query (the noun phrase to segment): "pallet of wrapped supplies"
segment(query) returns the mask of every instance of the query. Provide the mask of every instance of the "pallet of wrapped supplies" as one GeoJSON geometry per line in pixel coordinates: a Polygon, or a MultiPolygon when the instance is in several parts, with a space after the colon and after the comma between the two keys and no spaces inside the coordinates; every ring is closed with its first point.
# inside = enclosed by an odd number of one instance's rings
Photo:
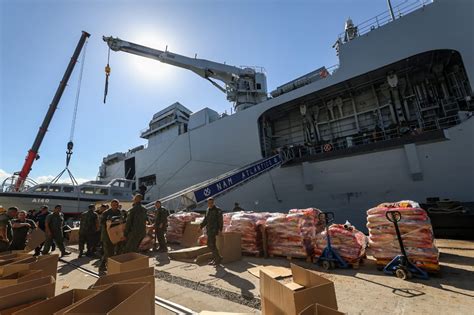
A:
{"type": "MultiPolygon", "coordinates": [[[[231,220],[234,215],[239,214],[244,212],[242,211],[240,212],[227,212],[223,214],[223,231],[226,232],[227,232],[228,228],[230,225],[231,220]]],[[[202,246],[207,245],[207,233],[206,228],[203,228],[201,237],[200,235],[198,239],[198,244],[202,246]]]]}
{"type": "Polygon", "coordinates": [[[268,255],[273,256],[282,256],[298,258],[306,258],[308,255],[304,240],[304,236],[302,231],[302,227],[304,223],[304,214],[300,213],[292,213],[288,214],[278,214],[267,219],[265,224],[267,236],[268,255]]]}
{"type": "Polygon", "coordinates": [[[176,243],[180,244],[184,232],[185,224],[188,222],[194,222],[197,218],[202,217],[199,213],[193,212],[178,212],[180,213],[173,214],[168,217],[168,226],[166,235],[168,243],[176,243]]]}
{"type": "Polygon", "coordinates": [[[307,208],[305,209],[293,209],[289,210],[288,214],[297,214],[301,215],[301,222],[300,226],[303,237],[304,242],[308,255],[312,256],[313,252],[314,244],[314,240],[317,234],[324,230],[324,224],[319,219],[320,210],[315,208],[307,208]]]}
{"type": "MultiPolygon", "coordinates": [[[[350,224],[332,224],[328,229],[332,247],[347,263],[355,265],[365,256],[367,241],[367,237],[350,224]]],[[[320,257],[327,244],[327,234],[325,230],[324,231],[316,235],[314,243],[314,253],[316,257],[320,257]]]]}
{"type": "Polygon", "coordinates": [[[236,214],[231,217],[230,224],[225,231],[230,232],[237,232],[241,233],[241,242],[242,252],[248,254],[257,255],[261,253],[263,249],[262,242],[262,235],[260,231],[259,227],[265,224],[266,219],[273,214],[268,213],[252,212],[242,212],[236,214]]]}
{"type": "Polygon", "coordinates": [[[419,267],[429,272],[438,272],[440,268],[439,265],[439,252],[434,243],[433,231],[431,223],[426,211],[420,208],[419,204],[413,201],[402,201],[394,203],[384,203],[367,211],[367,226],[369,230],[369,246],[368,253],[375,257],[378,265],[382,266],[390,262],[393,258],[401,253],[395,230],[394,224],[386,218],[386,211],[399,211],[401,214],[401,219],[398,224],[404,245],[409,259],[419,267]]]}

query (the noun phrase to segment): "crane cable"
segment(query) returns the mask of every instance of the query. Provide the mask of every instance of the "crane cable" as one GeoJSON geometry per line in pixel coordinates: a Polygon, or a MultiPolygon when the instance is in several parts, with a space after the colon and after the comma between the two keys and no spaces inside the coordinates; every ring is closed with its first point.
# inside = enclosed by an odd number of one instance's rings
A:
{"type": "Polygon", "coordinates": [[[63,174],[67,171],[73,185],[77,186],[78,182],[77,181],[71,172],[68,167],[70,162],[71,157],[73,153],[72,150],[74,145],[73,142],[75,127],[77,116],[78,107],[80,95],[81,86],[86,54],[87,45],[88,41],[86,41],[83,48],[82,57],[80,62],[81,66],[79,74],[78,83],[76,94],[72,121],[69,142],[67,143],[66,160],[66,167],[50,182],[55,183],[61,178],[63,174]]]}
{"type": "Polygon", "coordinates": [[[110,48],[109,46],[107,60],[107,64],[105,68],[106,80],[105,79],[104,97],[103,102],[104,104],[106,103],[106,99],[108,92],[108,82],[111,70],[110,65],[109,67],[110,55],[110,48]]]}

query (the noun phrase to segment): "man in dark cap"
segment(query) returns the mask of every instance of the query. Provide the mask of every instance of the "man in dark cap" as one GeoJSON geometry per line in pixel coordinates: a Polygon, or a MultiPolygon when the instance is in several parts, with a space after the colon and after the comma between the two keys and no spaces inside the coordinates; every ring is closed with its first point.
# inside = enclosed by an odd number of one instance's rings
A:
{"type": "Polygon", "coordinates": [[[208,207],[205,217],[203,221],[200,226],[202,230],[202,228],[206,227],[207,233],[208,238],[207,243],[208,248],[212,251],[213,255],[213,259],[210,264],[214,265],[218,265],[222,262],[222,257],[220,256],[219,251],[216,245],[216,238],[218,234],[222,232],[223,228],[223,213],[221,209],[215,206],[214,200],[212,197],[207,199],[208,207]]]}
{"type": "Polygon", "coordinates": [[[141,194],[136,194],[133,199],[133,206],[128,212],[124,234],[126,241],[123,251],[124,253],[133,252],[137,252],[141,241],[145,237],[146,233],[147,211],[141,204],[143,197],[141,194]]]}
{"type": "Polygon", "coordinates": [[[48,254],[52,243],[54,242],[61,252],[61,257],[68,255],[70,255],[70,252],[67,252],[63,243],[64,239],[63,233],[64,221],[64,216],[61,211],[62,209],[62,205],[56,205],[54,208],[53,213],[51,213],[46,217],[45,224],[46,239],[42,253],[43,255],[48,254]]]}
{"type": "Polygon", "coordinates": [[[82,257],[84,249],[84,245],[87,244],[87,249],[86,256],[93,257],[96,251],[97,237],[97,232],[99,229],[99,221],[98,216],[95,211],[95,204],[90,204],[87,211],[83,212],[81,215],[80,225],[79,232],[79,253],[78,258],[82,257]]]}

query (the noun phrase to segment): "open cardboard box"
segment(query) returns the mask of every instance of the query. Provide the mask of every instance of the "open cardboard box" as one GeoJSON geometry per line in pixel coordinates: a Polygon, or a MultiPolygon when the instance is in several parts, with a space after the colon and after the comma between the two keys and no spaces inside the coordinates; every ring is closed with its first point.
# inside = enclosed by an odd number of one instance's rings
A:
{"type": "Polygon", "coordinates": [[[307,307],[313,304],[318,303],[332,308],[337,310],[337,302],[333,282],[323,277],[319,276],[316,272],[303,268],[291,263],[292,278],[293,282],[289,284],[284,284],[273,278],[262,270],[260,273],[260,292],[263,315],[297,315],[307,307]]]}
{"type": "Polygon", "coordinates": [[[126,315],[138,314],[142,315],[153,315],[155,311],[154,308],[154,303],[150,303],[148,294],[146,294],[150,289],[150,283],[122,283],[118,284],[115,284],[92,296],[77,303],[62,314],[73,314],[77,315],[82,314],[103,314],[126,315]]]}
{"type": "Polygon", "coordinates": [[[3,314],[4,310],[24,304],[39,300],[43,300],[54,296],[55,290],[55,279],[50,276],[32,280],[6,287],[0,288],[0,314],[3,314]]]}
{"type": "Polygon", "coordinates": [[[194,262],[194,259],[201,255],[203,255],[210,252],[209,248],[206,246],[194,246],[196,247],[192,247],[179,250],[169,251],[168,254],[169,258],[174,260],[190,262],[194,262]]]}
{"type": "Polygon", "coordinates": [[[0,287],[4,287],[13,285],[28,281],[35,279],[42,278],[43,274],[41,270],[23,270],[9,275],[0,277],[0,287]]]}
{"type": "Polygon", "coordinates": [[[240,260],[242,256],[241,247],[241,233],[235,232],[226,232],[220,233],[217,237],[216,244],[219,250],[220,255],[223,257],[222,263],[228,263],[240,260]]]}
{"type": "Polygon", "coordinates": [[[44,314],[64,314],[64,312],[71,308],[77,303],[98,293],[100,291],[93,290],[73,289],[63,293],[54,297],[41,301],[30,306],[23,308],[13,314],[16,315],[21,315],[44,314]]]}
{"type": "Polygon", "coordinates": [[[319,304],[312,304],[314,305],[309,306],[299,313],[299,315],[343,315],[346,313],[343,313],[323,305],[319,304]]]}
{"type": "Polygon", "coordinates": [[[24,251],[25,252],[27,253],[33,250],[40,245],[46,240],[46,236],[44,232],[41,229],[37,228],[31,232],[28,237],[28,241],[24,251]]]}
{"type": "Polygon", "coordinates": [[[109,274],[102,276],[94,283],[92,287],[101,286],[132,279],[140,278],[150,276],[154,276],[154,267],[146,267],[148,268],[137,269],[120,273],[113,274],[109,274]]]}
{"type": "Polygon", "coordinates": [[[138,269],[149,268],[149,257],[141,254],[135,253],[127,253],[123,254],[114,256],[108,258],[107,265],[107,274],[113,274],[138,269]]]}
{"type": "Polygon", "coordinates": [[[0,273],[3,277],[19,271],[30,270],[42,270],[44,276],[52,276],[56,279],[57,270],[59,255],[57,254],[52,254],[48,255],[34,257],[29,257],[12,262],[6,265],[0,266],[0,273]]]}
{"type": "Polygon", "coordinates": [[[200,229],[200,225],[199,223],[191,222],[186,222],[181,242],[182,247],[193,247],[198,245],[198,239],[202,233],[202,230],[200,229]]]}

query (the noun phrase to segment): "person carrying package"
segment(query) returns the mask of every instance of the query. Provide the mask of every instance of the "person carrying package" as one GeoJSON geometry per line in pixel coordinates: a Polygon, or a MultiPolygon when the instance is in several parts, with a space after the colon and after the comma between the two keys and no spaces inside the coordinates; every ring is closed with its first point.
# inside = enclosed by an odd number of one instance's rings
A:
{"type": "Polygon", "coordinates": [[[8,250],[11,242],[13,233],[11,224],[10,219],[6,213],[6,209],[2,206],[0,206],[0,252],[3,252],[8,250]]]}
{"type": "Polygon", "coordinates": [[[124,234],[126,242],[122,253],[138,252],[140,243],[146,234],[147,211],[141,204],[143,197],[141,194],[136,194],[133,199],[133,206],[128,212],[125,228],[124,234]]]}
{"type": "Polygon", "coordinates": [[[26,246],[28,233],[31,229],[32,230],[36,229],[36,225],[34,221],[30,219],[26,219],[27,215],[26,211],[18,211],[18,219],[12,221],[13,234],[13,238],[12,242],[10,246],[10,250],[24,250],[26,246]]]}
{"type": "Polygon", "coordinates": [[[97,241],[97,232],[99,229],[99,219],[97,214],[95,211],[95,204],[90,204],[87,211],[83,212],[81,216],[79,231],[79,253],[78,258],[82,257],[84,253],[84,247],[87,243],[87,249],[86,256],[90,257],[94,256],[96,251],[97,241]]]}
{"type": "Polygon", "coordinates": [[[206,226],[207,234],[208,238],[207,243],[208,248],[212,251],[213,255],[213,259],[209,264],[218,266],[221,263],[222,259],[216,244],[216,237],[222,232],[223,228],[223,213],[221,209],[215,206],[214,200],[212,197],[207,199],[208,207],[205,217],[203,221],[200,225],[201,230],[206,226]]]}
{"type": "Polygon", "coordinates": [[[48,254],[53,241],[61,252],[61,257],[68,255],[70,255],[70,252],[67,252],[63,243],[64,239],[63,233],[64,221],[64,216],[61,211],[62,209],[62,205],[56,205],[54,208],[53,213],[48,214],[45,221],[45,225],[46,239],[42,253],[44,255],[48,254]]]}
{"type": "MultiPolygon", "coordinates": [[[[45,225],[46,217],[50,214],[48,205],[44,205],[42,206],[41,206],[40,210],[36,215],[34,220],[36,223],[39,229],[41,229],[44,233],[45,231],[45,225]]],[[[43,241],[35,250],[35,254],[33,255],[37,256],[41,254],[43,246],[44,246],[44,242],[43,241]]],[[[56,250],[55,249],[55,245],[53,242],[52,247],[52,251],[56,250]]]]}
{"type": "Polygon", "coordinates": [[[155,201],[155,219],[154,223],[155,233],[155,249],[157,240],[159,245],[158,252],[167,252],[167,245],[165,237],[165,234],[167,230],[169,211],[161,205],[161,201],[155,201]]]}
{"type": "Polygon", "coordinates": [[[105,272],[107,269],[107,259],[112,256],[120,254],[121,242],[114,244],[110,239],[107,229],[107,222],[111,223],[114,220],[123,220],[123,215],[119,207],[119,201],[115,198],[111,203],[111,207],[103,212],[100,219],[100,226],[101,232],[100,237],[102,244],[102,249],[103,251],[101,261],[99,268],[99,272],[105,272]]]}

